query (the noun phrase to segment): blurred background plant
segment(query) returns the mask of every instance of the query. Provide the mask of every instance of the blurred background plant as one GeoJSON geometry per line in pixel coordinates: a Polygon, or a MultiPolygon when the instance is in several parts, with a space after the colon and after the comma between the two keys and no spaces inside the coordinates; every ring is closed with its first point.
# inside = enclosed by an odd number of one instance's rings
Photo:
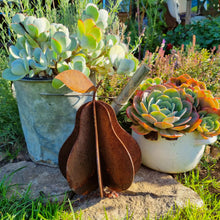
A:
{"type": "Polygon", "coordinates": [[[204,48],[200,48],[199,45],[196,45],[196,40],[194,35],[193,41],[189,44],[185,46],[183,45],[179,48],[173,47],[170,54],[166,54],[166,48],[164,43],[153,52],[147,51],[143,60],[151,69],[149,73],[149,77],[161,77],[164,81],[173,76],[178,76],[186,73],[190,75],[190,76],[206,83],[208,89],[212,91],[214,95],[219,96],[220,92],[219,82],[220,76],[220,46],[214,48],[210,51],[204,48]]]}
{"type": "Polygon", "coordinates": [[[158,45],[162,42],[163,32],[166,26],[164,15],[166,11],[164,4],[165,0],[140,0],[138,1],[132,1],[132,9],[133,13],[131,17],[133,19],[128,19],[126,24],[128,27],[126,33],[130,35],[131,41],[131,45],[139,45],[138,50],[135,55],[140,59],[143,57],[146,50],[154,51],[158,45]],[[142,36],[140,41],[140,35],[142,36]]]}
{"type": "MultiPolygon", "coordinates": [[[[7,81],[0,77],[0,107],[1,105],[0,112],[0,151],[4,150],[7,154],[7,156],[11,159],[15,158],[18,154],[18,152],[22,150],[22,148],[24,145],[24,138],[23,133],[20,122],[19,116],[18,109],[15,97],[13,95],[11,88],[11,82],[7,81]]],[[[0,71],[5,68],[7,64],[6,53],[4,50],[0,50],[0,71]]]]}
{"type": "Polygon", "coordinates": [[[208,16],[207,18],[200,21],[185,25],[179,25],[173,30],[167,32],[165,36],[165,38],[166,42],[176,46],[177,47],[181,47],[182,44],[187,45],[189,45],[192,39],[193,35],[195,35],[197,39],[197,43],[200,47],[201,48],[211,50],[214,48],[212,47],[217,47],[220,43],[220,16],[218,17],[214,17],[208,16]]]}

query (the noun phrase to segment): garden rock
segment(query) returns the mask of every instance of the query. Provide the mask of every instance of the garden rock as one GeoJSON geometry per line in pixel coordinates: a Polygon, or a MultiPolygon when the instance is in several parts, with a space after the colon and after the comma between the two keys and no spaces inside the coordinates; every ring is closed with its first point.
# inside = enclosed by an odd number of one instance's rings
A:
{"type": "MultiPolygon", "coordinates": [[[[118,197],[100,199],[98,190],[85,196],[82,196],[74,194],[71,199],[74,210],[82,210],[83,215],[83,219],[104,219],[107,212],[108,219],[120,219],[126,216],[133,216],[129,219],[140,219],[149,216],[153,219],[156,215],[159,216],[164,215],[171,209],[175,209],[175,204],[179,207],[185,207],[189,201],[193,205],[200,207],[203,205],[203,202],[197,193],[179,183],[170,175],[152,170],[142,166],[136,175],[133,183],[128,190],[120,193],[118,197]]],[[[1,168],[0,169],[0,179],[14,171],[17,170],[11,178],[11,184],[19,184],[18,189],[23,193],[31,182],[31,195],[34,199],[42,193],[53,198],[57,197],[60,202],[64,197],[65,193],[70,191],[67,181],[64,179],[58,168],[54,168],[42,165],[38,165],[32,162],[23,161],[16,163],[10,163],[1,168]]]]}
{"type": "Polygon", "coordinates": [[[29,185],[31,185],[30,190],[30,198],[34,199],[41,195],[48,197],[53,201],[54,200],[62,201],[64,198],[66,192],[70,191],[68,184],[66,180],[60,172],[59,168],[56,168],[43,165],[36,164],[32,162],[26,161],[22,161],[15,163],[9,163],[4,166],[0,168],[0,182],[4,177],[8,177],[6,181],[12,185],[17,184],[16,186],[11,189],[10,196],[13,192],[17,191],[22,194],[27,191],[29,185]],[[10,175],[13,171],[14,175],[10,175]]]}

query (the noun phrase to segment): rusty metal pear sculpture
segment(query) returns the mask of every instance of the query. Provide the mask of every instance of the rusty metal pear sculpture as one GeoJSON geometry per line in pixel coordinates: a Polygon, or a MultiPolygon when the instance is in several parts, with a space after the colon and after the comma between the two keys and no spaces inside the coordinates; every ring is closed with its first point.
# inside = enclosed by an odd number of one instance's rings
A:
{"type": "Polygon", "coordinates": [[[84,74],[79,71],[73,70],[67,70],[58,75],[56,78],[61,81],[72,90],[77,92],[84,93],[93,91],[93,100],[81,106],[77,113],[76,118],[75,127],[72,133],[62,146],[59,153],[59,166],[63,175],[67,180],[71,188],[78,194],[86,194],[99,188],[101,199],[103,196],[103,187],[107,186],[112,190],[119,192],[127,189],[132,184],[135,174],[141,166],[141,153],[138,145],[131,135],[121,128],[118,122],[113,108],[105,102],[95,100],[95,95],[100,83],[95,87],[93,83],[84,74]]]}

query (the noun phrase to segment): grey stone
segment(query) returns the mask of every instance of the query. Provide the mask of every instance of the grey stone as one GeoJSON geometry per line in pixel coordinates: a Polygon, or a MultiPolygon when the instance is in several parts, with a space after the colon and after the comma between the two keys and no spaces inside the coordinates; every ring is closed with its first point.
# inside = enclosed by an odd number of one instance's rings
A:
{"type": "Polygon", "coordinates": [[[163,216],[172,209],[175,210],[175,204],[179,207],[185,207],[189,201],[193,205],[200,207],[203,205],[203,202],[199,195],[192,190],[186,187],[179,183],[170,175],[164,173],[160,173],[152,170],[142,166],[136,175],[133,183],[129,189],[119,194],[118,198],[108,198],[100,199],[97,194],[94,196],[89,195],[85,198],[75,195],[72,199],[72,201],[78,201],[75,204],[75,210],[81,209],[83,214],[84,219],[95,219],[99,220],[104,219],[106,212],[109,219],[122,219],[127,216],[133,216],[129,219],[137,220],[146,217],[154,218],[156,216],[163,216]]]}
{"type": "Polygon", "coordinates": [[[25,193],[29,185],[31,185],[30,196],[32,199],[37,198],[41,193],[48,197],[52,200],[56,200],[61,201],[64,197],[66,192],[71,191],[66,180],[60,172],[59,168],[56,168],[43,165],[36,164],[32,162],[23,161],[15,163],[9,163],[4,166],[0,169],[0,180],[9,175],[13,172],[16,172],[10,177],[6,180],[9,181],[11,185],[18,184],[12,188],[13,191],[17,190],[20,194],[25,193]]]}
{"type": "MultiPolygon", "coordinates": [[[[170,175],[152,170],[142,166],[136,175],[133,183],[128,190],[121,192],[117,198],[106,198],[100,199],[98,190],[85,196],[75,195],[71,199],[74,210],[82,210],[82,219],[105,219],[106,212],[109,219],[122,219],[126,216],[132,216],[130,219],[138,220],[148,216],[152,218],[165,215],[169,210],[174,209],[176,204],[179,207],[185,207],[189,201],[193,205],[200,207],[203,205],[203,202],[197,193],[179,183],[170,175]]],[[[32,162],[27,162],[23,161],[16,163],[11,163],[6,165],[0,169],[0,179],[2,179],[4,175],[8,175],[15,170],[20,169],[12,177],[11,184],[22,184],[17,187],[21,192],[25,192],[29,184],[31,183],[31,195],[34,199],[41,193],[43,193],[51,198],[57,198],[59,202],[63,199],[66,192],[70,191],[67,182],[60,172],[58,168],[54,168],[36,164],[32,162]]]]}

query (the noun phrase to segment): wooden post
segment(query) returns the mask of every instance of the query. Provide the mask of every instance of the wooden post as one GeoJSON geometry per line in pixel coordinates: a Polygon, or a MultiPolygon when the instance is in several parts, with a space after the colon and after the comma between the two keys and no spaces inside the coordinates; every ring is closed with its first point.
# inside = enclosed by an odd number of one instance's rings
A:
{"type": "Polygon", "coordinates": [[[122,106],[126,104],[129,99],[133,94],[137,88],[146,76],[149,71],[150,71],[149,67],[145,64],[142,64],[141,66],[135,73],[127,84],[121,92],[116,99],[114,99],[111,105],[113,108],[116,114],[117,114],[122,106]]]}
{"type": "Polygon", "coordinates": [[[187,0],[186,12],[185,23],[185,24],[189,24],[191,19],[191,14],[192,0],[187,0]]]}

